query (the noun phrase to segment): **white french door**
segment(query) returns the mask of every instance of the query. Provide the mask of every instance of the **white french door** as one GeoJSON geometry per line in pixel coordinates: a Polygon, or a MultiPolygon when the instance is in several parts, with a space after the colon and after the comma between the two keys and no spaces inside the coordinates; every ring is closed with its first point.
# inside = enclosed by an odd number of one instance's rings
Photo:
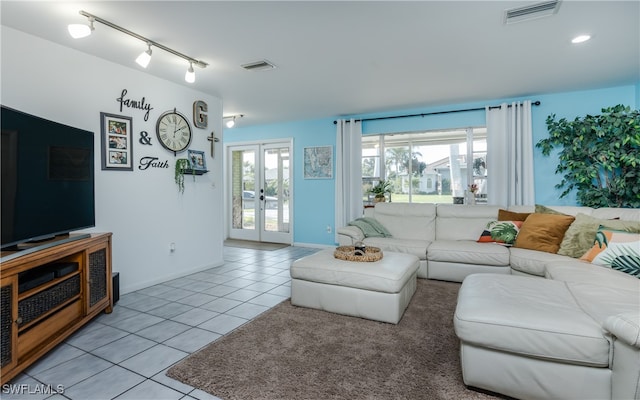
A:
{"type": "Polygon", "coordinates": [[[291,141],[253,143],[238,145],[231,145],[227,147],[227,159],[228,183],[227,197],[229,206],[229,238],[248,240],[292,244],[291,221],[292,212],[291,201],[292,185],[291,173],[292,145],[291,141]]]}

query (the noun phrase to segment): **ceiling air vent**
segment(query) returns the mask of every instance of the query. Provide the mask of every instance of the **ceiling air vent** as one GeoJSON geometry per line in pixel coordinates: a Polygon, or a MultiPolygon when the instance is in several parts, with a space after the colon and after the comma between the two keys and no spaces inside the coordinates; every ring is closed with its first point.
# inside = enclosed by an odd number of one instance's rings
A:
{"type": "Polygon", "coordinates": [[[275,65],[265,60],[261,60],[259,61],[253,62],[241,65],[241,67],[247,70],[252,71],[256,71],[274,69],[275,65]]]}
{"type": "Polygon", "coordinates": [[[556,0],[552,1],[547,1],[513,9],[505,10],[504,23],[508,24],[525,21],[547,16],[550,16],[557,13],[560,5],[560,0],[556,0]]]}

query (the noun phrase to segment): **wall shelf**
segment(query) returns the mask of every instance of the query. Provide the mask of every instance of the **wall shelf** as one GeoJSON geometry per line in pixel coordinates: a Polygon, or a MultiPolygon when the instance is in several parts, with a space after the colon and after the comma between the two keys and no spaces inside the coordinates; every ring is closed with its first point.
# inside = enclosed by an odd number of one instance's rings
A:
{"type": "Polygon", "coordinates": [[[185,176],[190,175],[195,175],[200,176],[210,171],[206,170],[198,170],[186,169],[185,168],[184,173],[185,176]]]}

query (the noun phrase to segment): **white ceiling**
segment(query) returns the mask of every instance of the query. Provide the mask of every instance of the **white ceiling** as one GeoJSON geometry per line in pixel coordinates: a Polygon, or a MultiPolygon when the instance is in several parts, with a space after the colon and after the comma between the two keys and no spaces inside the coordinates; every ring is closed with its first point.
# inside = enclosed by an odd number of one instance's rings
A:
{"type": "Polygon", "coordinates": [[[3,25],[139,70],[134,60],[146,47],[143,43],[98,23],[91,37],[75,40],[67,34],[67,24],[87,22],[78,12],[84,10],[211,65],[204,69],[196,68],[196,83],[183,82],[187,62],[155,48],[147,73],[223,98],[225,115],[245,114],[238,126],[398,110],[603,87],[637,83],[640,79],[640,1],[563,1],[556,15],[508,25],[503,24],[504,9],[537,3],[533,1],[283,1],[115,1],[47,2],[1,0],[1,21],[3,25]],[[268,71],[246,71],[239,65],[263,59],[271,60],[278,68],[268,71]],[[581,45],[571,45],[570,39],[581,33],[589,33],[593,39],[581,45]]]}

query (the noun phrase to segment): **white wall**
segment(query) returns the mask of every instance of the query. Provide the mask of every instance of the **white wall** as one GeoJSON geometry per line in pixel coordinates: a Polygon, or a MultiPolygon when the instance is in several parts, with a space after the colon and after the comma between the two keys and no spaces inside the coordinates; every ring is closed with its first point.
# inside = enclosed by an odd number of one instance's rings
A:
{"type": "MultiPolygon", "coordinates": [[[[120,272],[121,294],[221,264],[223,259],[223,226],[222,141],[217,145],[215,157],[211,159],[207,137],[213,129],[218,137],[222,132],[222,101],[215,97],[155,77],[134,68],[129,68],[2,26],[1,31],[1,103],[6,106],[58,122],[94,132],[95,156],[96,227],[91,232],[113,232],[113,270],[120,272]],[[194,178],[186,177],[184,194],[180,194],[174,182],[175,156],[160,146],[155,137],[155,124],[160,114],[175,107],[189,118],[195,135],[189,149],[205,151],[208,174],[194,178]],[[132,117],[134,171],[101,171],[100,112],[132,117]],[[152,107],[148,121],[144,120],[145,111],[131,108],[120,111],[120,105],[116,100],[123,89],[127,89],[129,99],[138,100],[145,99],[152,107]],[[192,106],[195,100],[204,100],[208,106],[208,126],[206,130],[193,127],[192,106]],[[160,161],[169,160],[170,168],[138,170],[139,159],[145,156],[159,157],[160,161]],[[139,144],[140,131],[150,132],[152,146],[139,144]],[[175,242],[176,251],[171,253],[168,246],[175,242]]],[[[186,152],[177,155],[184,157],[186,152]]]]}

